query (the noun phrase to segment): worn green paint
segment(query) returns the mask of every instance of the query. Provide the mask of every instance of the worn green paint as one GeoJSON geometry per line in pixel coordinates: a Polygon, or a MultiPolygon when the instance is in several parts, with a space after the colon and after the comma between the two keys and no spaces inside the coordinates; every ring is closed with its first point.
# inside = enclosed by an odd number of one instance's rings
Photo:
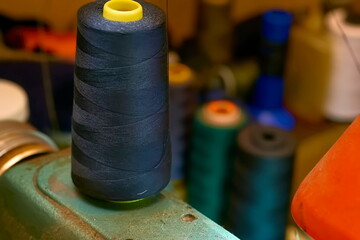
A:
{"type": "Polygon", "coordinates": [[[123,204],[100,201],[86,197],[79,193],[74,186],[70,177],[70,165],[69,150],[39,158],[17,165],[0,177],[0,239],[70,239],[103,239],[118,240],[165,239],[237,239],[237,238],[186,204],[164,192],[154,197],[135,203],[123,204]]]}

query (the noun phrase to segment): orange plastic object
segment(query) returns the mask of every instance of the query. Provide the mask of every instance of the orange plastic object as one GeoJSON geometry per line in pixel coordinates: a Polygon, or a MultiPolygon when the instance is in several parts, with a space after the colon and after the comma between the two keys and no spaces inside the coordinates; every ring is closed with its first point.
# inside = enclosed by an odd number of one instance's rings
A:
{"type": "Polygon", "coordinates": [[[202,113],[203,120],[208,124],[216,126],[221,126],[226,127],[233,126],[239,124],[239,121],[244,117],[241,112],[238,106],[232,102],[227,100],[216,100],[209,103],[203,108],[202,113]]]}
{"type": "Polygon", "coordinates": [[[52,54],[56,56],[70,60],[75,60],[76,42],[76,33],[71,32],[63,33],[56,33],[49,30],[43,28],[29,27],[18,27],[13,29],[7,34],[6,39],[9,44],[15,47],[23,49],[27,51],[33,51],[40,50],[52,54]]]}
{"type": "Polygon", "coordinates": [[[356,240],[360,239],[360,117],[357,118],[320,161],[304,180],[300,186],[293,200],[291,209],[293,217],[297,224],[311,237],[315,240],[356,240]]]}

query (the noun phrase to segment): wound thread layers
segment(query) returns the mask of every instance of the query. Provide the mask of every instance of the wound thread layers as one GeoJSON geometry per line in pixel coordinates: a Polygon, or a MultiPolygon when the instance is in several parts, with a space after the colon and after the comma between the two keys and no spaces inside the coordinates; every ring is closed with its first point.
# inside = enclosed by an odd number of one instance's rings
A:
{"type": "Polygon", "coordinates": [[[78,26],[77,51],[74,82],[75,81],[72,140],[72,179],[81,192],[96,198],[117,201],[128,201],[144,198],[160,192],[168,183],[170,176],[171,154],[168,121],[168,86],[167,53],[166,16],[161,9],[144,1],[138,1],[143,9],[143,18],[137,21],[125,22],[110,21],[102,17],[103,4],[107,1],[99,1],[87,4],[78,11],[78,26]]]}

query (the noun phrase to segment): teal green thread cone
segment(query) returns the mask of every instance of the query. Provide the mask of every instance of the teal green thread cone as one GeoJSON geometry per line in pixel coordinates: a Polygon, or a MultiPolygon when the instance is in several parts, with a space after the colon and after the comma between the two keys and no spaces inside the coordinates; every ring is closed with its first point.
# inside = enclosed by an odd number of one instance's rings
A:
{"type": "Polygon", "coordinates": [[[228,183],[231,176],[231,170],[235,156],[234,152],[236,141],[236,136],[239,130],[245,125],[246,121],[245,115],[239,107],[230,101],[221,100],[210,102],[198,110],[195,117],[193,127],[193,133],[191,147],[188,177],[188,198],[189,204],[214,221],[220,223],[223,217],[228,194],[228,183]]]}

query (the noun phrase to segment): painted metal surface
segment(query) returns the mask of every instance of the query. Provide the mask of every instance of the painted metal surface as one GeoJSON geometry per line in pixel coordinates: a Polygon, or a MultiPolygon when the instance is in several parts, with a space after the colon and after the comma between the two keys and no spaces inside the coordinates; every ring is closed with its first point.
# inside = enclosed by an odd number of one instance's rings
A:
{"type": "Polygon", "coordinates": [[[154,197],[139,202],[126,204],[100,201],[84,196],[77,191],[71,180],[70,173],[70,152],[66,150],[61,152],[32,160],[17,165],[4,174],[0,179],[0,239],[83,239],[137,240],[148,239],[239,239],[207,218],[188,205],[175,198],[168,193],[164,192],[154,197]]]}

